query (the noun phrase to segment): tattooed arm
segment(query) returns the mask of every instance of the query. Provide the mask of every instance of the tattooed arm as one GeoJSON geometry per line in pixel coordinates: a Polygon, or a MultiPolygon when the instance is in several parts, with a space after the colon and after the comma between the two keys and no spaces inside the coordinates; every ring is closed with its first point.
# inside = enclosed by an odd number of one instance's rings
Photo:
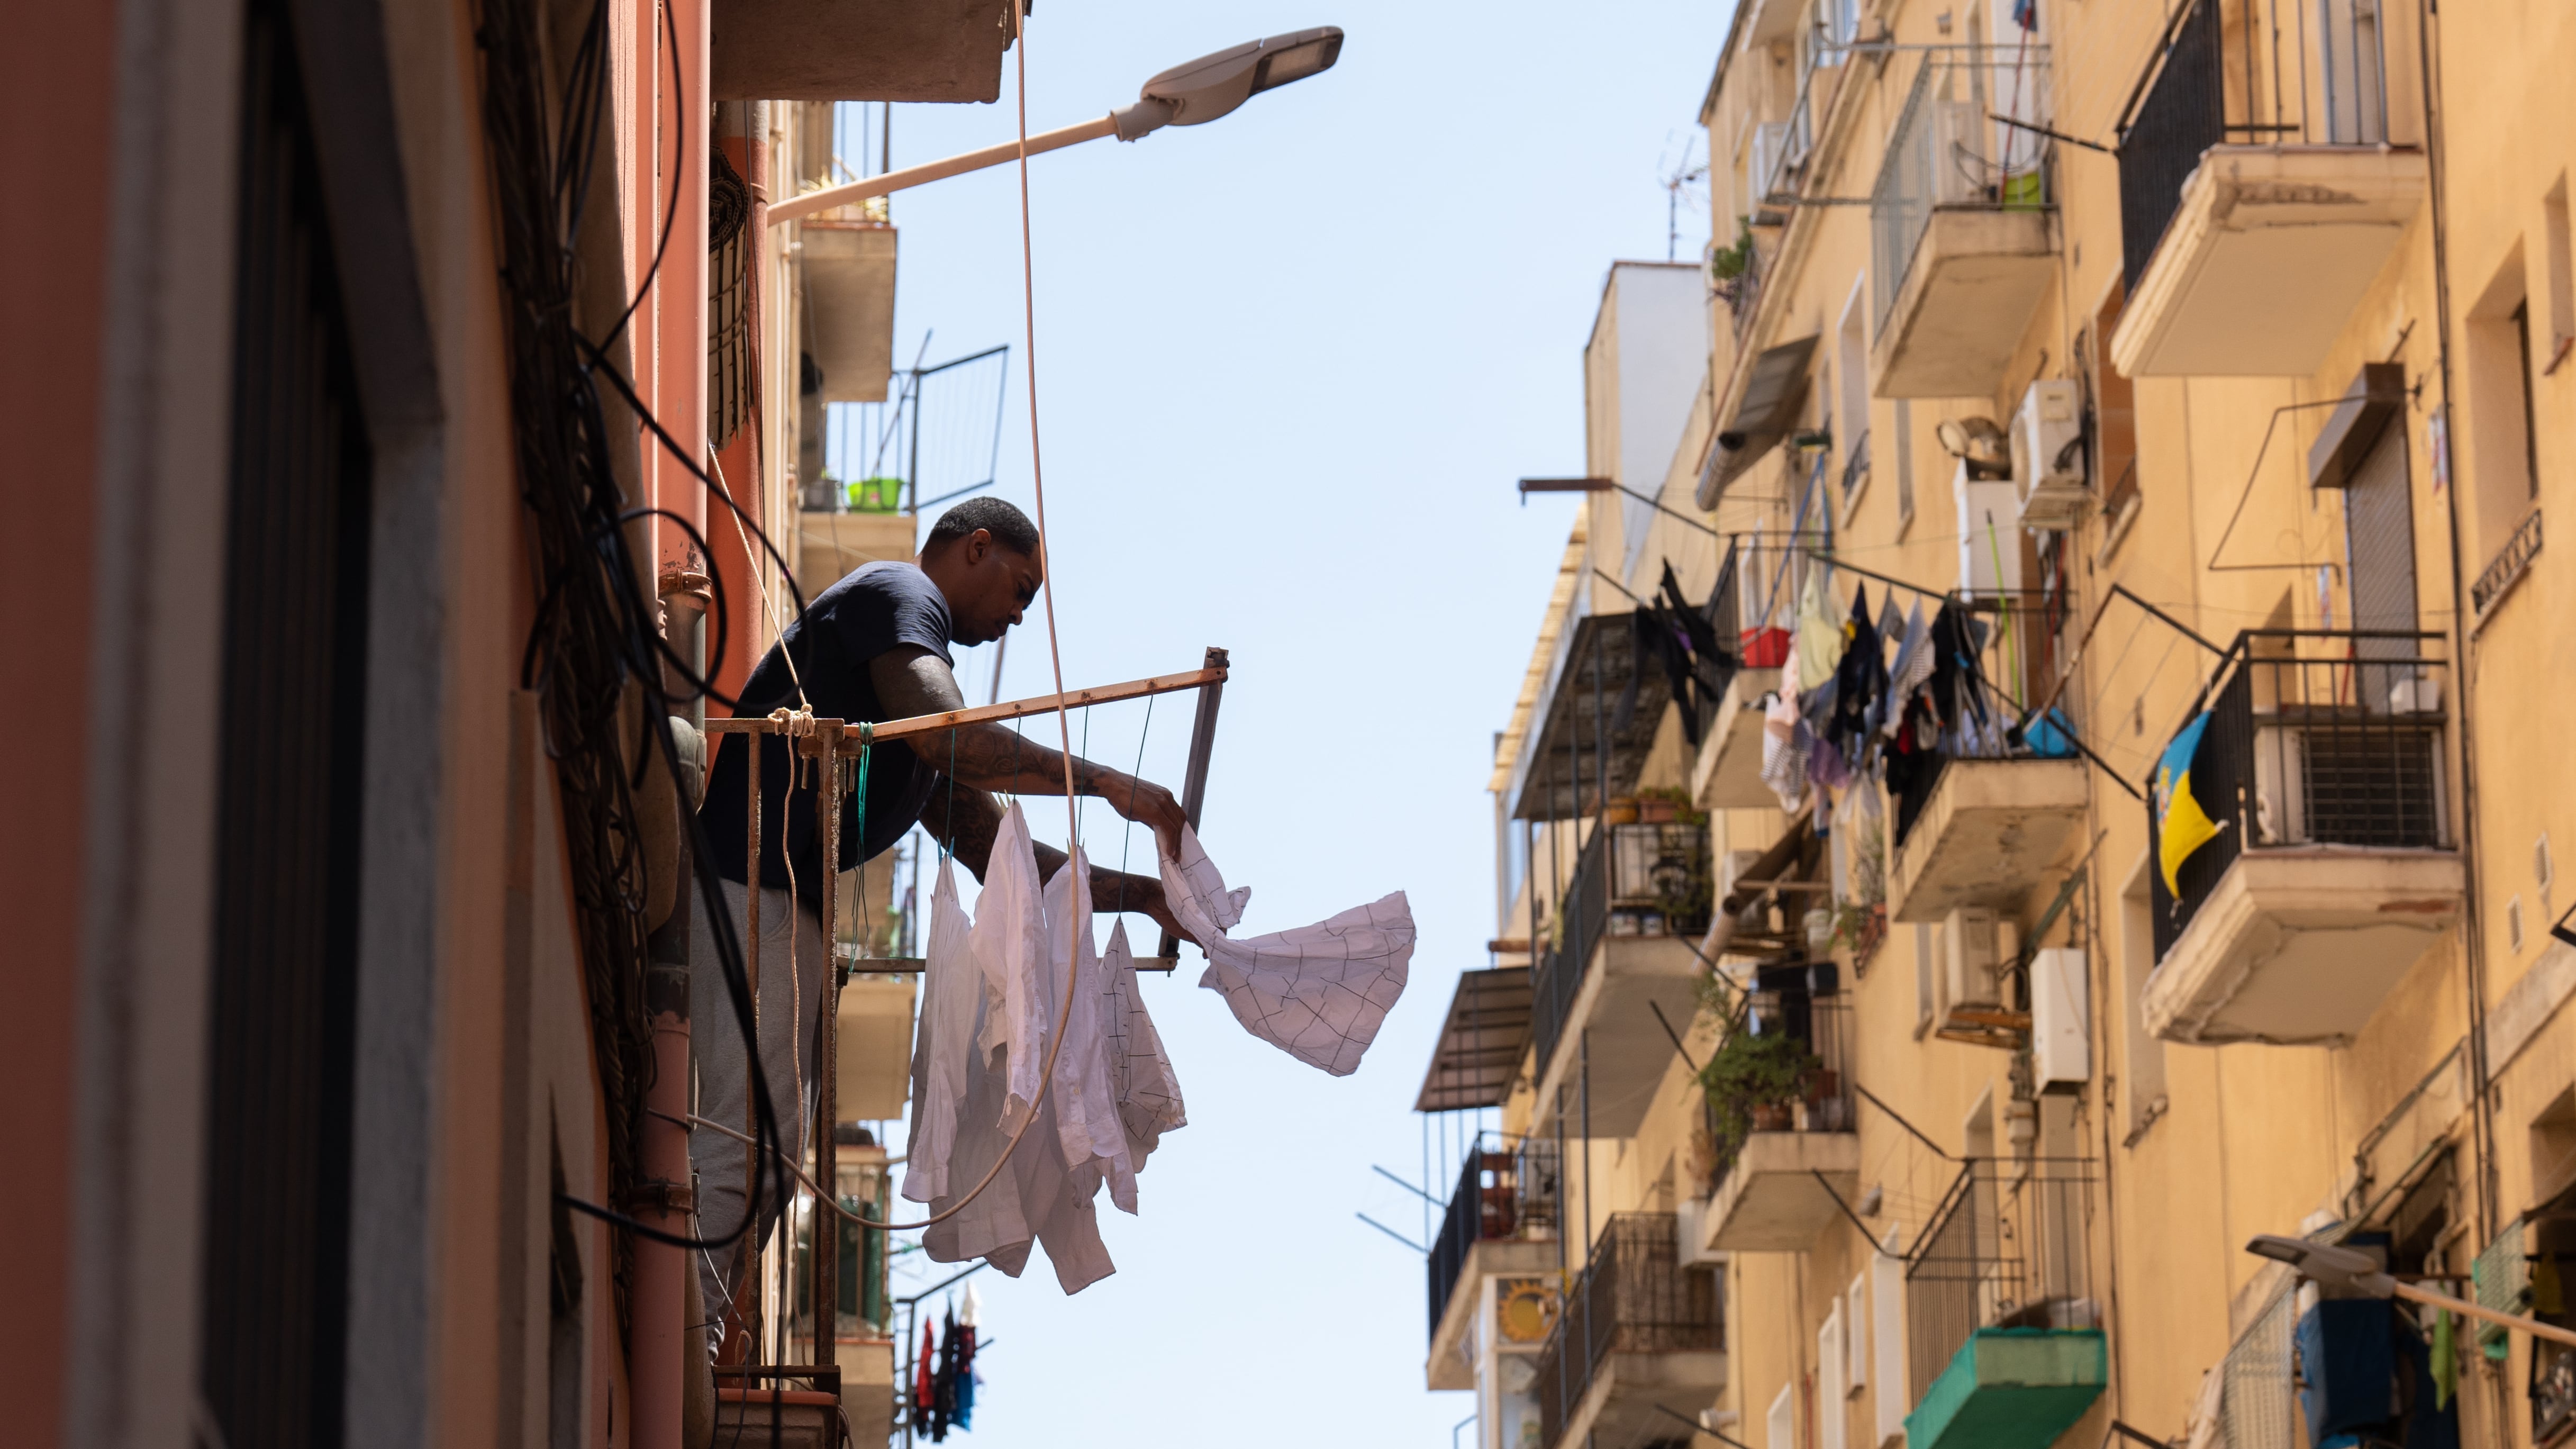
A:
{"type": "MultiPolygon", "coordinates": [[[[966,788],[956,792],[952,811],[947,790],[936,791],[922,823],[952,843],[953,852],[982,880],[1002,814],[988,790],[1033,795],[1064,795],[1067,757],[997,724],[985,723],[909,740],[917,756],[966,788]]],[[[966,707],[948,665],[927,650],[908,645],[879,656],[868,665],[879,701],[893,719],[940,713],[966,707]]],[[[1069,762],[1076,794],[1102,798],[1123,817],[1152,829],[1164,854],[1176,855],[1185,816],[1177,800],[1163,787],[1077,756],[1069,762]]],[[[1140,910],[1178,937],[1196,941],[1171,918],[1158,879],[1096,868],[1091,871],[1094,910],[1140,910]]],[[[1035,847],[1042,878],[1050,878],[1067,857],[1042,843],[1035,847]]]]}

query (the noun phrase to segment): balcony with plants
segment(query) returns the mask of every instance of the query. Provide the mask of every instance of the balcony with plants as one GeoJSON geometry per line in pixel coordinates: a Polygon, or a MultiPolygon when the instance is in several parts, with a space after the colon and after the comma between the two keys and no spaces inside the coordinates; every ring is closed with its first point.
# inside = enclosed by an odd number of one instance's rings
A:
{"type": "Polygon", "coordinates": [[[2050,138],[2050,71],[2044,46],[1958,48],[1923,57],[1895,124],[1870,198],[1875,328],[1871,371],[1876,395],[1893,398],[1945,398],[1994,394],[2059,266],[2050,138]]]}
{"type": "Polygon", "coordinates": [[[2147,1025],[2164,1040],[2197,1043],[2345,1044],[2360,1032],[2401,977],[2453,927],[2464,905],[2465,875],[2451,818],[2449,672],[2438,633],[2258,630],[2239,633],[2210,686],[2158,763],[2149,800],[2155,968],[2142,997],[2147,1025]]]}
{"type": "Polygon", "coordinates": [[[2122,376],[2309,376],[2322,365],[2427,196],[2427,160],[2418,137],[2404,133],[2416,108],[2405,102],[2416,42],[2411,9],[2363,0],[2194,0],[2176,9],[2144,86],[2123,119],[2117,153],[2128,302],[2110,346],[2122,376]]]}
{"type": "Polygon", "coordinates": [[[1708,1267],[1685,1266],[1677,1250],[1675,1217],[1664,1213],[1620,1213],[1611,1217],[1591,1246],[1589,1260],[1566,1294],[1563,1310],[1536,1361],[1534,1388],[1540,1411],[1540,1443],[1548,1449],[1579,1449],[1588,1445],[1642,1445],[1668,1441],[1724,1388],[1727,1370],[1721,1285],[1708,1267]]]}
{"type": "Polygon", "coordinates": [[[1517,1140],[1487,1132],[1467,1155],[1427,1262],[1430,1347],[1425,1378],[1432,1390],[1462,1390],[1476,1387],[1474,1356],[1486,1336],[1474,1331],[1480,1314],[1493,1324],[1498,1347],[1519,1353],[1537,1350],[1556,1319],[1560,1254],[1556,1238],[1563,1192],[1555,1142],[1542,1139],[1517,1140]]]}
{"type": "Polygon", "coordinates": [[[1833,963],[1759,967],[1751,990],[1738,992],[1714,977],[1707,984],[1709,1007],[1724,1023],[1721,1044],[1699,1073],[1698,1083],[1706,1098],[1713,1159],[1705,1204],[1683,1214],[1693,1247],[1702,1254],[1737,1251],[1805,1251],[1857,1190],[1860,1162],[1851,1071],[1851,1008],[1833,963]]]}

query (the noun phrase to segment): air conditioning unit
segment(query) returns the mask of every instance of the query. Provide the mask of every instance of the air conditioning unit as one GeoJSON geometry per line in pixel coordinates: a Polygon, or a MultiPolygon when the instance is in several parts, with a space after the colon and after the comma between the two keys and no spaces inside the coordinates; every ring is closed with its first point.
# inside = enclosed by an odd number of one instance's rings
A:
{"type": "Polygon", "coordinates": [[[2003,968],[2016,956],[2017,932],[2014,923],[1988,908],[1961,907],[1948,913],[1941,935],[1945,956],[1946,1004],[1950,1007],[2001,1007],[2003,968]]]}
{"type": "Polygon", "coordinates": [[[2075,527],[2091,497],[2086,483],[2080,400],[2075,381],[2055,378],[2030,384],[2010,430],[2013,475],[2019,496],[2019,517],[2023,525],[2036,530],[2061,531],[2075,527]]]}
{"type": "Polygon", "coordinates": [[[2081,948],[2059,947],[2036,950],[2030,968],[2031,1043],[2035,1085],[2042,1092],[2080,1092],[2089,1078],[2088,983],[2085,954],[2081,948]]]}

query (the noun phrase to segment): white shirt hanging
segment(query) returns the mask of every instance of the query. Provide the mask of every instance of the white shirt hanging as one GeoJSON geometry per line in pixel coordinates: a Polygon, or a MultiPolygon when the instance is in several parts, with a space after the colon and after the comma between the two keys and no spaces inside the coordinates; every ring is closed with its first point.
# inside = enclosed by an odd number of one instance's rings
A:
{"type": "Polygon", "coordinates": [[[1037,1096],[1044,1058],[1042,1044],[1052,1021],[1041,976],[1048,944],[1040,879],[1022,807],[1015,802],[1006,809],[988,860],[971,939],[984,984],[985,1014],[976,1042],[988,1054],[1008,1047],[1009,1072],[997,1119],[1013,1128],[1024,1119],[1037,1096]]]}
{"type": "Polygon", "coordinates": [[[982,977],[973,952],[970,921],[959,902],[951,861],[943,855],[932,894],[924,969],[925,982],[912,1064],[913,1113],[901,1195],[911,1202],[926,1203],[950,1192],[949,1168],[966,1094],[968,1070],[983,1005],[982,977]]]}

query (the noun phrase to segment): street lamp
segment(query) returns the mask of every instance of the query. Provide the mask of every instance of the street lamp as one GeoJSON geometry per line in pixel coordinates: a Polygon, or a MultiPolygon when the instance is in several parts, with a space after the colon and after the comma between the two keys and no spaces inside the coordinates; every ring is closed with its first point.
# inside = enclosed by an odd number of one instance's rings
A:
{"type": "MultiPolygon", "coordinates": [[[[1203,124],[1231,113],[1252,96],[1322,72],[1336,63],[1345,33],[1338,27],[1322,26],[1247,43],[1167,69],[1146,81],[1136,102],[1099,119],[1025,138],[1025,154],[1033,155],[1112,135],[1132,142],[1166,126],[1203,124]]],[[[1017,160],[1024,146],[1016,141],[800,195],[767,207],[768,223],[777,225],[870,197],[1017,160]]]]}
{"type": "Polygon", "coordinates": [[[1544,478],[1526,477],[1519,480],[1518,489],[1524,503],[1531,493],[1593,493],[1618,492],[1640,501],[1686,525],[1714,537],[1725,536],[1704,522],[1672,509],[1653,496],[1626,486],[1609,477],[1587,477],[1544,478]]]}
{"type": "Polygon", "coordinates": [[[2468,1317],[2516,1329],[2557,1342],[2576,1346],[2576,1332],[2526,1316],[2506,1313],[2394,1278],[2369,1254],[2358,1249],[2315,1243],[2304,1239],[2277,1235],[2259,1235],[2246,1245],[2249,1252],[2290,1266],[2297,1274],[2321,1285],[2370,1297],[2397,1297],[2444,1308],[2468,1317]]]}

